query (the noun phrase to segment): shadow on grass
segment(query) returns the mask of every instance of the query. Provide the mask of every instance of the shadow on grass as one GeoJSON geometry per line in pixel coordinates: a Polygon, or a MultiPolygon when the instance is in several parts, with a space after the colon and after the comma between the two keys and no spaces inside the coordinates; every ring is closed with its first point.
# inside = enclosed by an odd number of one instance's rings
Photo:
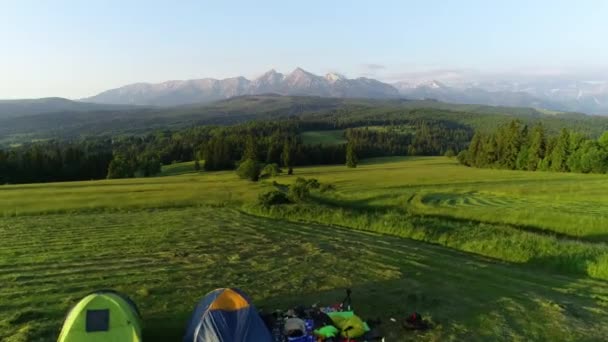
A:
{"type": "MultiPolygon", "coordinates": [[[[163,266],[155,278],[153,274],[131,279],[116,271],[114,281],[97,274],[94,279],[82,278],[82,282],[62,283],[46,289],[56,297],[24,298],[17,303],[26,311],[14,316],[15,325],[0,320],[0,341],[5,329],[24,338],[6,337],[25,341],[54,340],[69,307],[91,290],[92,283],[113,281],[116,288],[135,299],[143,314],[145,341],[180,341],[192,310],[200,299],[215,286],[237,286],[253,297],[255,305],[268,311],[288,308],[296,304],[333,304],[344,297],[344,287],[353,288],[353,307],[364,318],[370,320],[381,319],[383,330],[391,341],[416,340],[418,335],[403,330],[398,323],[391,322],[390,317],[400,320],[413,311],[418,311],[436,323],[435,329],[425,333],[424,340],[602,340],[606,329],[602,323],[608,321],[608,283],[575,276],[561,276],[541,269],[507,263],[435,245],[391,236],[317,224],[302,224],[247,215],[226,208],[214,210],[187,210],[174,217],[183,220],[184,248],[191,256],[163,256],[153,261],[163,266]],[[191,232],[197,224],[216,224],[221,235],[239,234],[248,236],[244,243],[238,244],[231,239],[206,245],[200,253],[191,232]],[[39,305],[45,312],[44,320],[31,316],[30,310],[39,305]],[[212,268],[203,268],[200,262],[214,256],[218,257],[212,268]],[[238,253],[241,246],[247,246],[232,263],[223,262],[232,253],[238,253]],[[269,266],[252,272],[252,262],[269,266]],[[152,287],[146,295],[137,294],[140,287],[152,287]],[[203,221],[193,220],[197,216],[205,216],[203,221]],[[37,330],[28,331],[21,329],[30,326],[37,330]],[[267,251],[276,245],[283,249],[267,251]],[[179,258],[172,263],[167,258],[179,258]]],[[[147,247],[141,256],[152,257],[147,247]]],[[[171,241],[170,248],[162,252],[173,251],[175,245],[171,241]]],[[[16,289],[14,296],[21,295],[16,289]]]]}
{"type": "MultiPolygon", "coordinates": [[[[375,261],[399,272],[399,277],[382,281],[372,281],[362,278],[351,279],[350,287],[353,291],[353,306],[356,312],[366,320],[380,321],[379,328],[391,341],[418,340],[422,337],[433,340],[468,339],[479,340],[514,339],[518,337],[526,339],[556,340],[580,337],[581,331],[589,329],[608,316],[595,299],[598,293],[566,290],[577,283],[588,281],[599,289],[607,283],[592,281],[585,278],[559,276],[543,271],[531,271],[524,265],[513,265],[466,253],[398,238],[333,227],[314,225],[313,229],[286,222],[277,221],[273,232],[323,244],[325,240],[351,241],[350,245],[344,247],[360,253],[375,261]],[[405,330],[400,324],[406,315],[416,311],[432,321],[436,328],[422,334],[405,330]],[[556,318],[568,320],[568,324],[547,329],[556,318]],[[318,228],[326,232],[324,237],[318,237],[318,228]]],[[[302,305],[333,305],[344,298],[344,288],[299,291],[289,287],[281,287],[272,296],[255,300],[255,305],[266,312],[302,305]]],[[[180,341],[190,315],[190,311],[175,311],[168,307],[166,312],[146,321],[144,339],[148,341],[180,341]]],[[[344,265],[336,264],[334,269],[327,270],[327,276],[344,273],[344,265]]],[[[200,298],[192,298],[193,309],[200,298]]],[[[604,287],[602,295],[608,295],[608,291],[604,287]]],[[[208,290],[201,290],[201,298],[208,290]]],[[[289,271],[283,275],[289,277],[289,271]]]]}
{"type": "Polygon", "coordinates": [[[415,194],[410,194],[406,199],[405,194],[394,193],[392,194],[385,194],[368,198],[355,200],[348,200],[341,198],[330,198],[313,194],[311,197],[314,203],[338,209],[346,209],[355,210],[364,213],[388,213],[394,211],[399,211],[410,214],[415,218],[435,219],[450,223],[473,224],[484,224],[505,227],[532,233],[551,237],[566,241],[596,243],[604,243],[608,242],[608,234],[600,234],[581,236],[572,235],[533,225],[504,223],[499,221],[488,221],[456,217],[446,214],[416,214],[415,210],[408,210],[406,204],[411,201],[415,194]],[[398,199],[403,197],[403,203],[399,204],[387,205],[374,204],[371,202],[398,199]]]}
{"type": "MultiPolygon", "coordinates": [[[[404,162],[410,161],[429,160],[429,157],[419,156],[394,156],[390,157],[383,157],[369,158],[360,160],[359,165],[371,165],[386,164],[404,162]]],[[[445,162],[449,161],[447,158],[445,162]]]]}

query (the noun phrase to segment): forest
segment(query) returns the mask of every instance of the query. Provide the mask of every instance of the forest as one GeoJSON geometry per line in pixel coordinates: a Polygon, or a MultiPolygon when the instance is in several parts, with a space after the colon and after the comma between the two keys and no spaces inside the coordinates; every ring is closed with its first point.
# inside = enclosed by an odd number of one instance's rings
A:
{"type": "Polygon", "coordinates": [[[352,121],[337,126],[345,128],[347,143],[339,145],[303,144],[300,134],[309,129],[332,129],[337,127],[327,120],[307,120],[288,119],[280,121],[257,121],[231,126],[198,126],[175,131],[159,131],[143,136],[129,136],[110,139],[92,138],[68,141],[55,140],[31,143],[0,151],[0,183],[5,184],[101,179],[106,178],[124,178],[152,176],[159,173],[162,165],[195,160],[204,162],[196,164],[207,171],[235,169],[242,160],[251,159],[258,163],[280,165],[287,168],[306,165],[345,164],[348,149],[357,159],[384,156],[428,155],[442,155],[448,151],[455,154],[466,147],[473,131],[466,126],[443,120],[423,120],[407,121],[408,131],[402,131],[403,125],[391,124],[384,126],[379,130],[368,128],[369,121],[352,121]]]}
{"type": "Polygon", "coordinates": [[[470,142],[468,149],[461,151],[458,155],[458,159],[463,165],[478,167],[498,168],[515,170],[569,172],[586,173],[606,173],[608,169],[608,130],[597,139],[590,138],[578,132],[563,128],[558,135],[549,136],[541,122],[530,127],[518,120],[514,120],[509,123],[501,126],[493,132],[486,133],[477,131],[470,142]]]}
{"type": "MultiPolygon", "coordinates": [[[[196,160],[197,168],[208,170],[229,170],[237,168],[242,161],[250,159],[260,164],[275,164],[288,168],[306,165],[346,164],[356,167],[355,159],[385,156],[421,156],[458,155],[461,163],[468,166],[528,170],[542,170],[605,173],[606,169],[606,136],[599,137],[608,127],[604,118],[572,114],[544,115],[532,109],[461,105],[453,105],[424,101],[411,102],[319,101],[312,98],[284,97],[245,97],[222,102],[207,108],[202,112],[211,120],[191,122],[187,125],[166,126],[137,133],[121,133],[113,129],[110,134],[90,135],[81,130],[79,134],[40,139],[0,148],[0,184],[85,180],[111,178],[147,177],[158,174],[163,165],[196,160]],[[343,131],[344,144],[305,143],[301,137],[303,132],[320,131],[343,131]]],[[[192,118],[199,109],[181,109],[192,118]]],[[[179,117],[174,109],[168,109],[166,117],[179,117]]]]}

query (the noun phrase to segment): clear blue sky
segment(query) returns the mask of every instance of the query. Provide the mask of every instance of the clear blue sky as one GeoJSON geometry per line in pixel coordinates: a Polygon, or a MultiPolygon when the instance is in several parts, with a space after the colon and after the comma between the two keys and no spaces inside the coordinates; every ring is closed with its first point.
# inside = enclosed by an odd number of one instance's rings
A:
{"type": "Polygon", "coordinates": [[[462,68],[490,71],[574,68],[604,68],[608,66],[608,1],[500,1],[428,1],[181,1],[100,1],[90,0],[68,1],[0,1],[0,98],[57,96],[76,98],[92,95],[100,91],[139,81],[152,82],[206,77],[255,76],[271,68],[287,73],[297,66],[315,73],[335,71],[354,77],[365,75],[386,79],[397,79],[401,74],[414,71],[447,68],[462,68]]]}

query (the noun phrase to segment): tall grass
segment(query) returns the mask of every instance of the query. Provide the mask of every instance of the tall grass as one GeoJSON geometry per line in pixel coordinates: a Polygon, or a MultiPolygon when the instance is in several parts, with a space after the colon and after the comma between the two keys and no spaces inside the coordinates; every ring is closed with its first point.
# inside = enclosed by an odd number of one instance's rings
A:
{"type": "Polygon", "coordinates": [[[549,235],[532,233],[505,225],[451,220],[438,217],[415,215],[394,210],[384,211],[368,211],[358,208],[330,207],[318,204],[309,203],[305,204],[275,206],[268,209],[258,206],[246,206],[244,210],[253,214],[272,218],[340,226],[417,240],[440,245],[505,261],[517,263],[525,263],[532,266],[567,274],[587,275],[596,278],[608,280],[608,245],[565,240],[549,235]]]}

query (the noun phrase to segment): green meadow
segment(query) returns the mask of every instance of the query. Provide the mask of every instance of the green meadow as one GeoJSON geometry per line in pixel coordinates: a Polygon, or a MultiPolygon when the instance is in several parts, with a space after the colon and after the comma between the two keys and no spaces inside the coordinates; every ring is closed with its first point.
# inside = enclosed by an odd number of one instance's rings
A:
{"type": "Polygon", "coordinates": [[[234,172],[193,172],[192,165],[175,164],[164,169],[164,177],[118,180],[0,186],[0,332],[1,341],[52,341],[56,338],[67,310],[82,296],[98,288],[114,288],[131,296],[143,312],[145,341],[179,341],[192,308],[205,293],[217,287],[236,286],[250,294],[258,307],[268,310],[318,302],[331,304],[341,299],[345,288],[352,288],[355,309],[368,319],[379,319],[388,341],[534,341],[603,341],[608,335],[608,186],[607,176],[465,168],[450,158],[437,157],[367,159],[353,170],[340,165],[296,168],[293,176],[284,175],[254,183],[238,179],[234,172]],[[303,203],[262,208],[256,204],[258,195],[293,183],[297,177],[312,178],[335,186],[335,191],[315,192],[303,203]],[[433,322],[434,328],[421,334],[402,330],[398,320],[415,310],[433,322]]]}
{"type": "Polygon", "coordinates": [[[314,145],[320,144],[323,145],[338,145],[346,143],[346,140],[344,136],[344,130],[324,130],[322,131],[306,131],[301,133],[302,140],[305,144],[314,145]]]}

